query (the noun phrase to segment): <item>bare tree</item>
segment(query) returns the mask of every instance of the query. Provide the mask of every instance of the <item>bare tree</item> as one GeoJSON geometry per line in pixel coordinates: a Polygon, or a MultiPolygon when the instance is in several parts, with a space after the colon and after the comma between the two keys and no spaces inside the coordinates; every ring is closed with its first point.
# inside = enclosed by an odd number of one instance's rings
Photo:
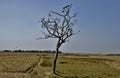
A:
{"type": "Polygon", "coordinates": [[[56,46],[56,51],[55,56],[53,62],[53,73],[56,74],[55,69],[56,71],[56,64],[59,52],[59,49],[63,43],[65,43],[68,39],[70,37],[73,35],[77,34],[79,31],[77,32],[73,32],[73,27],[76,22],[76,20],[72,18],[76,17],[76,13],[72,15],[70,15],[71,6],[73,5],[68,5],[64,7],[63,8],[61,12],[61,13],[56,12],[52,11],[48,14],[48,18],[42,18],[42,20],[40,21],[42,25],[40,26],[46,30],[46,32],[42,32],[44,35],[44,37],[37,38],[40,39],[44,39],[53,38],[57,38],[58,40],[56,46]]]}

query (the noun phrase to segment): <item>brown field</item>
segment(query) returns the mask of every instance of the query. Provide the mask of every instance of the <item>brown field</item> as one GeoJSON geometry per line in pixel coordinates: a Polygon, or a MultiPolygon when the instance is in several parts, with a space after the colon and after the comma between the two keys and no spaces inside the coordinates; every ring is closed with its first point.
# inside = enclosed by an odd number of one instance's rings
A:
{"type": "MultiPolygon", "coordinates": [[[[67,54],[61,54],[58,59],[57,66],[57,74],[56,78],[120,78],[120,56],[115,56],[97,55],[89,55],[67,54]]],[[[52,69],[52,64],[53,54],[47,54],[29,53],[0,53],[0,78],[53,78],[52,69]]]]}

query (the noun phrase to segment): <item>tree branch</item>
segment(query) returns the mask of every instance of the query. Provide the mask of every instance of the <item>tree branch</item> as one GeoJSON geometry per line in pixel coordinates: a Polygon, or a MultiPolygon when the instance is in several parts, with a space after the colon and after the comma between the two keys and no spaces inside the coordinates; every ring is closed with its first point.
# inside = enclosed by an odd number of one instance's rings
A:
{"type": "Polygon", "coordinates": [[[58,38],[60,41],[60,43],[64,43],[66,40],[68,38],[73,35],[77,34],[79,32],[73,33],[73,30],[72,25],[73,27],[76,22],[75,20],[71,20],[75,17],[76,17],[77,13],[76,13],[72,16],[70,16],[70,13],[71,5],[66,5],[68,6],[63,7],[62,13],[58,13],[58,12],[51,11],[51,13],[49,13],[47,21],[45,18],[42,18],[41,23],[42,23],[42,27],[46,29],[47,33],[48,34],[41,32],[43,33],[45,37],[41,38],[41,37],[38,39],[43,39],[54,38],[58,38]],[[62,18],[63,19],[60,23],[59,20],[60,22],[60,18],[55,17],[57,18],[52,18],[52,14],[54,14],[62,18]]]}

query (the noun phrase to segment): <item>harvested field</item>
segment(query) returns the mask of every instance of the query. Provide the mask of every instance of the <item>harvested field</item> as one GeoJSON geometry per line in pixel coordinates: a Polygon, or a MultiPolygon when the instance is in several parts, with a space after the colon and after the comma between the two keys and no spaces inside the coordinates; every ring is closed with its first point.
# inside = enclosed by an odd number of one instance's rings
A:
{"type": "MultiPolygon", "coordinates": [[[[57,64],[57,78],[120,78],[120,56],[114,56],[96,55],[71,55],[63,54],[59,56],[57,64]]],[[[27,53],[0,53],[0,78],[53,78],[52,69],[52,65],[53,55],[51,54],[45,54],[27,53]]]]}

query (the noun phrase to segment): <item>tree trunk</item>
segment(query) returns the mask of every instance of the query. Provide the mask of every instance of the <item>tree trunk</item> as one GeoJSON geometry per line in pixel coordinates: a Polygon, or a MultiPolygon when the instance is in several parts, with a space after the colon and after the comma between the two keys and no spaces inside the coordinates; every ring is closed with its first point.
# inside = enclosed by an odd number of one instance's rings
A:
{"type": "Polygon", "coordinates": [[[59,50],[58,46],[57,48],[56,46],[56,52],[55,57],[53,63],[53,74],[56,74],[56,64],[58,56],[59,50]]]}
{"type": "Polygon", "coordinates": [[[59,39],[56,46],[56,51],[55,56],[53,62],[53,74],[56,75],[56,64],[59,52],[59,49],[62,43],[61,41],[60,43],[60,39],[59,39]]]}

